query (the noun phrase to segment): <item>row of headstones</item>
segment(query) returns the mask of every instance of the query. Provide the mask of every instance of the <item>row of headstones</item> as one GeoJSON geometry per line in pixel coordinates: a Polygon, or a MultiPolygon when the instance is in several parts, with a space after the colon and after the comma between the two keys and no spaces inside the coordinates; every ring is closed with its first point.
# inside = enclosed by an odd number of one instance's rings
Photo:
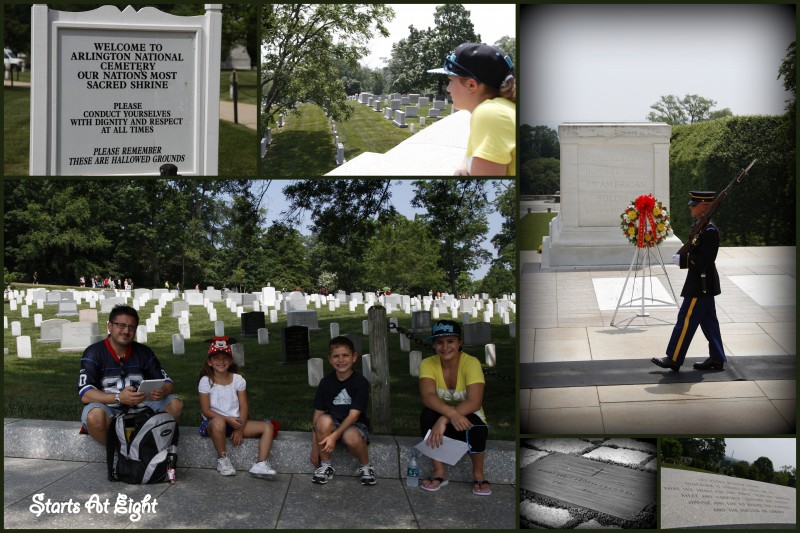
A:
{"type": "Polygon", "coordinates": [[[268,149],[272,142],[272,133],[271,128],[266,128],[265,133],[260,142],[261,157],[263,158],[267,155],[268,149]]]}
{"type": "Polygon", "coordinates": [[[333,138],[334,145],[336,149],[335,161],[338,167],[339,166],[345,163],[344,152],[344,145],[340,142],[338,134],[335,123],[332,118],[329,118],[329,121],[333,138]]]}

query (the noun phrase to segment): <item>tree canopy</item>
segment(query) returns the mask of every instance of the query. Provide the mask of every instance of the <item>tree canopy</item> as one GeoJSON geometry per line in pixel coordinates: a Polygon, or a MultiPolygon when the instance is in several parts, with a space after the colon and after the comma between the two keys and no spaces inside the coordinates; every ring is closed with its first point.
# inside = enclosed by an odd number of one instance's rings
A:
{"type": "Polygon", "coordinates": [[[389,6],[382,4],[266,4],[261,6],[262,22],[262,117],[266,128],[278,114],[295,109],[297,102],[314,103],[326,110],[336,120],[346,119],[353,112],[346,104],[347,92],[337,64],[341,62],[354,64],[368,52],[367,43],[375,33],[389,36],[385,24],[393,18],[394,12],[389,6]]]}
{"type": "MultiPolygon", "coordinates": [[[[437,180],[417,182],[417,194],[426,209],[446,212],[446,217],[428,212],[410,219],[398,214],[391,201],[391,182],[386,180],[306,180],[284,186],[287,210],[272,223],[278,213],[269,213],[261,206],[273,182],[246,180],[110,180],[4,180],[4,264],[13,277],[8,281],[28,281],[35,270],[41,283],[75,285],[81,276],[131,278],[137,286],[161,287],[165,281],[185,287],[214,285],[249,292],[270,284],[282,289],[364,291],[388,285],[397,291],[413,293],[444,292],[453,287],[472,293],[469,271],[488,260],[491,254],[479,246],[488,232],[486,189],[491,182],[476,180],[437,180]],[[308,214],[310,235],[303,236],[297,227],[303,211],[308,214]],[[440,201],[459,205],[445,210],[440,201]]],[[[513,275],[514,230],[509,198],[513,198],[512,181],[502,181],[506,189],[493,208],[504,212],[505,224],[493,241],[500,255],[495,267],[513,275]]],[[[515,281],[501,285],[496,279],[492,286],[503,292],[514,291],[515,281]]]]}
{"type": "Polygon", "coordinates": [[[650,106],[653,111],[648,114],[647,120],[651,122],[664,122],[671,125],[689,124],[726,117],[733,115],[730,109],[711,110],[718,102],[695,94],[686,94],[683,99],[675,95],[669,95],[661,96],[658,102],[650,106]]]}

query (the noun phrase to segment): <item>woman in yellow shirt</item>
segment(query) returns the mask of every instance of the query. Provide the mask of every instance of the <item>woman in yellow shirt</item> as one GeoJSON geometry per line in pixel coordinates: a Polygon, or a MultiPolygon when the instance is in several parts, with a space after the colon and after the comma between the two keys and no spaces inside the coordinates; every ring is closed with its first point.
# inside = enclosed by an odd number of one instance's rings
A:
{"type": "MultiPolygon", "coordinates": [[[[488,429],[482,406],[485,381],[480,363],[476,358],[462,352],[461,328],[458,323],[442,319],[433,325],[431,338],[436,354],[423,360],[420,366],[419,391],[424,408],[419,419],[423,437],[430,429],[430,434],[426,442],[434,448],[442,445],[444,436],[466,442],[469,446],[474,482],[473,493],[477,495],[491,495],[491,486],[484,476],[484,458],[488,429]]],[[[444,463],[432,459],[433,471],[430,477],[422,482],[421,489],[428,491],[437,491],[448,484],[444,463]]]]}

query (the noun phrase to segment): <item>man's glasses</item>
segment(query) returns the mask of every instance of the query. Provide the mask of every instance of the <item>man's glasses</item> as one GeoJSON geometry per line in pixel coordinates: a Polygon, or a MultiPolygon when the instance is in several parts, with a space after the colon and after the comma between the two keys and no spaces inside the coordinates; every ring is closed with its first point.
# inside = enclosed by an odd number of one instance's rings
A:
{"type": "Polygon", "coordinates": [[[121,330],[129,329],[133,331],[137,330],[137,325],[135,324],[129,324],[118,322],[114,322],[110,323],[112,324],[121,330]]]}

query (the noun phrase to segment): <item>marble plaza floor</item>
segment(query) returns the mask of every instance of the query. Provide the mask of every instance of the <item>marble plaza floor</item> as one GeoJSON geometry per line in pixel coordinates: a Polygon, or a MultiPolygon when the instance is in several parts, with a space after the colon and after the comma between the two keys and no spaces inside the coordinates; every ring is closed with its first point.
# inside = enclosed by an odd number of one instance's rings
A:
{"type": "MultiPolygon", "coordinates": [[[[680,292],[687,273],[672,264],[654,269],[642,288],[642,272],[637,273],[635,292],[628,287],[622,303],[633,300],[634,306],[620,309],[612,327],[611,323],[629,269],[541,269],[537,252],[522,252],[520,260],[520,293],[518,298],[520,347],[520,363],[629,359],[640,361],[657,372],[666,372],[649,363],[649,358],[663,356],[678,311],[669,284],[681,303],[680,292]],[[646,298],[645,318],[640,316],[642,289],[646,298]]],[[[782,380],[675,383],[523,389],[520,395],[520,421],[522,434],[622,434],[641,435],[664,434],[786,434],[795,433],[796,375],[788,375],[782,380]]],[[[726,353],[734,357],[796,355],[796,247],[744,247],[721,249],[716,263],[721,276],[722,294],[715,300],[726,353]]],[[[699,328],[686,357],[707,357],[707,343],[699,328]]],[[[680,373],[695,372],[686,364],[680,373]]]]}

